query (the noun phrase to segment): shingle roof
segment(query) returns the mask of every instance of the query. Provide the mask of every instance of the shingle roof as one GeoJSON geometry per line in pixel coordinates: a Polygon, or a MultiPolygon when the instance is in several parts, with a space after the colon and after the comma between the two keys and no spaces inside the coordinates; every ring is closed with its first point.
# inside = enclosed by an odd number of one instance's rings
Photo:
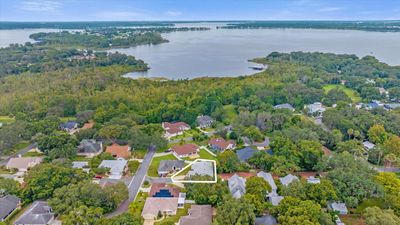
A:
{"type": "Polygon", "coordinates": [[[15,158],[11,158],[6,165],[7,168],[26,169],[30,168],[36,165],[41,163],[43,159],[42,157],[19,157],[15,158]]]}
{"type": "Polygon", "coordinates": [[[48,223],[54,216],[55,215],[51,213],[51,209],[45,201],[35,201],[26,213],[25,211],[25,213],[14,223],[18,225],[21,224],[44,224],[42,225],[48,224],[48,223]]]}
{"type": "Polygon", "coordinates": [[[188,173],[189,176],[199,175],[202,176],[208,176],[213,177],[214,175],[214,168],[213,163],[206,161],[198,161],[200,162],[195,162],[191,165],[191,169],[188,173]]]}
{"type": "Polygon", "coordinates": [[[192,205],[190,209],[189,210],[188,215],[180,218],[179,225],[210,225],[212,222],[212,209],[211,205],[192,205]]]}
{"type": "Polygon", "coordinates": [[[60,125],[61,129],[66,129],[70,130],[76,128],[78,125],[78,123],[74,121],[70,121],[63,123],[60,125]]]}
{"type": "Polygon", "coordinates": [[[102,143],[101,141],[97,141],[93,139],[83,139],[78,147],[78,153],[97,153],[101,151],[102,151],[102,143]]]}
{"type": "Polygon", "coordinates": [[[161,125],[163,125],[164,130],[171,134],[175,134],[180,132],[186,129],[190,129],[190,127],[187,123],[183,122],[175,122],[173,123],[165,122],[161,125]]]}
{"type": "Polygon", "coordinates": [[[238,150],[236,153],[239,159],[240,160],[242,161],[246,161],[252,157],[256,151],[256,150],[252,149],[254,148],[249,147],[245,147],[245,148],[238,150]]]}
{"type": "Polygon", "coordinates": [[[272,190],[277,190],[277,187],[273,178],[271,174],[269,173],[263,172],[265,171],[259,171],[261,172],[257,173],[257,176],[260,177],[264,178],[264,180],[268,182],[272,190]]]}
{"type": "Polygon", "coordinates": [[[230,191],[234,198],[239,198],[243,195],[245,194],[246,181],[244,178],[240,177],[236,174],[235,174],[230,178],[228,180],[228,186],[230,191]]]}
{"type": "Polygon", "coordinates": [[[161,160],[158,168],[158,172],[171,171],[175,169],[180,169],[184,167],[184,160],[161,160]]]}
{"type": "Polygon", "coordinates": [[[232,140],[226,141],[225,139],[221,138],[215,138],[213,139],[212,139],[208,142],[210,146],[214,147],[212,148],[217,148],[221,150],[226,150],[229,146],[230,144],[234,145],[236,143],[232,140]]]}
{"type": "Polygon", "coordinates": [[[99,166],[99,168],[103,167],[104,168],[110,168],[110,172],[113,173],[123,173],[125,167],[127,163],[127,161],[123,159],[120,159],[116,160],[103,160],[99,166]]]}
{"type": "Polygon", "coordinates": [[[201,126],[208,126],[208,125],[213,123],[214,121],[214,119],[209,116],[205,115],[201,116],[198,116],[197,119],[197,123],[201,126]]]}
{"type": "Polygon", "coordinates": [[[279,178],[282,185],[288,186],[288,185],[294,181],[299,181],[298,177],[295,176],[291,174],[288,174],[287,176],[280,178],[279,178]]]}
{"type": "Polygon", "coordinates": [[[11,195],[7,195],[1,198],[0,199],[0,221],[4,219],[11,213],[16,209],[21,200],[21,199],[15,196],[11,195]]]}
{"type": "Polygon", "coordinates": [[[73,161],[72,164],[72,168],[84,168],[88,166],[88,162],[86,161],[73,161]]]}
{"type": "Polygon", "coordinates": [[[142,216],[148,216],[148,215],[156,217],[157,216],[159,211],[163,212],[164,211],[176,211],[178,206],[178,198],[162,198],[152,197],[148,197],[146,200],[145,204],[142,211],[142,216]]]}
{"type": "Polygon", "coordinates": [[[124,145],[122,146],[116,143],[115,143],[110,146],[107,146],[106,151],[107,152],[114,156],[118,158],[129,158],[131,156],[130,147],[129,145],[124,145]]]}
{"type": "Polygon", "coordinates": [[[171,150],[177,154],[178,155],[194,154],[198,151],[199,147],[195,144],[185,144],[181,145],[176,145],[171,147],[171,150]]]}

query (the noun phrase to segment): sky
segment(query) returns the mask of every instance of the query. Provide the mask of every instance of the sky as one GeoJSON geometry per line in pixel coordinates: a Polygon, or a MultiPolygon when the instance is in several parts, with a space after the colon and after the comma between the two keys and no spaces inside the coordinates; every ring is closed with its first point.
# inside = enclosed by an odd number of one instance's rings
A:
{"type": "Polygon", "coordinates": [[[400,0],[0,0],[0,21],[134,21],[157,20],[261,20],[400,20],[400,0]]]}

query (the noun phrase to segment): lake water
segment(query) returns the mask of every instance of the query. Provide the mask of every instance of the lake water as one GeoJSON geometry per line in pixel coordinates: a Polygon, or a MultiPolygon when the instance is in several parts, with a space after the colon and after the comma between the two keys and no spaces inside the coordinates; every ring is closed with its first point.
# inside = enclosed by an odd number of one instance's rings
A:
{"type": "MultiPolygon", "coordinates": [[[[171,42],[158,45],[149,45],[123,49],[114,49],[112,50],[132,55],[147,62],[151,69],[146,72],[129,74],[130,77],[144,76],[149,77],[164,77],[173,79],[190,78],[205,76],[236,76],[252,74],[258,72],[249,67],[256,66],[247,60],[265,56],[274,51],[284,52],[299,51],[343,53],[355,54],[359,56],[372,55],[382,61],[392,65],[400,65],[400,33],[368,32],[363,31],[339,30],[295,29],[245,29],[237,30],[215,29],[218,24],[209,24],[197,23],[190,26],[207,26],[213,28],[208,31],[175,32],[162,35],[171,42]]],[[[0,46],[7,46],[11,41],[22,43],[29,40],[28,36],[34,30],[19,30],[7,31],[1,30],[0,35],[0,46]]],[[[188,26],[188,24],[179,24],[176,26],[188,26]]],[[[34,29],[42,31],[47,29],[34,29]]]]}
{"type": "Polygon", "coordinates": [[[9,46],[9,45],[14,43],[23,44],[26,42],[35,42],[34,40],[29,38],[30,35],[34,33],[45,32],[56,32],[60,30],[56,29],[16,29],[14,30],[0,30],[0,48],[9,46]]]}

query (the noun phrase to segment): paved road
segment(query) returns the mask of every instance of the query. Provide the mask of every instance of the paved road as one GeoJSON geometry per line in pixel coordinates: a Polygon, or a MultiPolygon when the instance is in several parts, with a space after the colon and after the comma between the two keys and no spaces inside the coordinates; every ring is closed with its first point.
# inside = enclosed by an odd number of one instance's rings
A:
{"type": "Polygon", "coordinates": [[[0,160],[0,166],[4,166],[8,163],[9,159],[14,157],[18,157],[18,155],[23,155],[29,151],[29,149],[30,149],[35,146],[35,143],[32,144],[28,146],[29,147],[24,148],[13,154],[4,158],[5,159],[0,160]]]}
{"type": "Polygon", "coordinates": [[[107,217],[112,217],[121,214],[126,211],[128,210],[129,206],[130,203],[135,200],[136,197],[143,182],[148,170],[151,163],[153,157],[156,151],[156,147],[154,146],[150,146],[141,164],[139,169],[134,177],[133,177],[128,186],[129,196],[129,198],[122,203],[117,210],[112,213],[108,214],[107,217]]]}

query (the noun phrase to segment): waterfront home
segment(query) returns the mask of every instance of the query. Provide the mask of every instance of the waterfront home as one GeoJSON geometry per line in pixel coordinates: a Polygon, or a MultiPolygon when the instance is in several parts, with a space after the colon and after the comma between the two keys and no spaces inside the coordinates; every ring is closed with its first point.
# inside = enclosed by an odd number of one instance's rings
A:
{"type": "Polygon", "coordinates": [[[158,174],[160,177],[164,177],[171,173],[181,170],[184,166],[184,161],[182,160],[161,160],[158,169],[158,174]]]}
{"type": "Polygon", "coordinates": [[[246,179],[245,179],[241,177],[236,174],[233,175],[233,176],[228,179],[228,186],[231,193],[234,198],[238,199],[244,195],[246,190],[246,179]]]}
{"type": "Polygon", "coordinates": [[[234,149],[236,145],[234,141],[232,140],[226,141],[225,139],[221,138],[213,138],[215,139],[211,139],[208,143],[211,149],[218,151],[224,151],[230,149],[234,149]]]}
{"type": "Polygon", "coordinates": [[[253,156],[256,151],[257,153],[257,150],[256,150],[251,147],[246,147],[242,149],[236,151],[236,154],[239,160],[243,162],[247,162],[249,158],[250,159],[253,156]]]}
{"type": "Polygon", "coordinates": [[[106,147],[106,152],[110,153],[113,157],[118,158],[122,158],[129,159],[131,156],[131,147],[128,145],[120,145],[116,143],[114,143],[111,145],[106,147]]]}
{"type": "Polygon", "coordinates": [[[177,225],[211,225],[212,223],[212,206],[210,205],[191,205],[191,207],[188,212],[188,216],[182,216],[179,221],[177,225]]]}
{"type": "Polygon", "coordinates": [[[290,104],[286,103],[284,104],[279,104],[272,107],[275,109],[287,109],[291,111],[295,111],[295,108],[290,104]]]}
{"type": "Polygon", "coordinates": [[[91,158],[101,153],[103,149],[103,145],[101,141],[97,141],[94,139],[83,139],[80,143],[77,149],[77,155],[83,156],[91,158]]]}
{"type": "Polygon", "coordinates": [[[109,174],[109,179],[121,179],[122,175],[124,174],[127,163],[126,159],[120,158],[116,160],[103,160],[99,166],[97,167],[102,168],[109,168],[110,170],[108,176],[109,174]]]}
{"type": "Polygon", "coordinates": [[[61,129],[69,133],[73,133],[77,131],[78,127],[78,123],[74,121],[69,121],[64,123],[63,122],[60,126],[60,130],[61,129]]]}
{"type": "Polygon", "coordinates": [[[339,213],[340,215],[344,215],[348,213],[348,210],[345,203],[340,203],[336,202],[332,201],[334,202],[328,202],[328,209],[331,211],[339,213]]]}
{"type": "Polygon", "coordinates": [[[30,168],[35,166],[41,163],[43,159],[43,157],[18,157],[14,158],[11,158],[6,165],[6,169],[16,169],[20,172],[25,172],[30,168]]]}
{"type": "Polygon", "coordinates": [[[19,208],[21,203],[21,199],[13,195],[7,195],[5,196],[0,198],[0,222],[4,221],[15,211],[19,208]]]}
{"type": "Polygon", "coordinates": [[[280,181],[282,185],[287,186],[291,183],[295,181],[299,181],[299,178],[291,174],[288,174],[287,176],[279,178],[280,181]]]}
{"type": "Polygon", "coordinates": [[[198,125],[199,125],[200,128],[204,128],[211,127],[214,122],[214,119],[209,116],[198,116],[196,120],[198,125]]]}
{"type": "Polygon", "coordinates": [[[182,145],[176,145],[171,147],[170,149],[176,157],[180,158],[183,157],[189,157],[189,156],[197,154],[199,151],[199,147],[195,144],[184,144],[182,145]]]}
{"type": "Polygon", "coordinates": [[[51,224],[54,220],[54,213],[52,213],[52,209],[51,208],[47,203],[46,201],[34,201],[28,210],[13,223],[16,225],[44,225],[51,224]]]}
{"type": "Polygon", "coordinates": [[[144,219],[147,220],[156,220],[160,212],[163,215],[176,215],[178,207],[178,198],[175,197],[171,198],[147,197],[146,201],[141,214],[144,219]]]}
{"type": "Polygon", "coordinates": [[[171,123],[167,122],[163,122],[162,125],[163,128],[165,132],[164,137],[168,139],[169,139],[176,136],[183,135],[183,132],[186,130],[190,130],[191,128],[189,125],[184,122],[177,122],[171,123]]]}

